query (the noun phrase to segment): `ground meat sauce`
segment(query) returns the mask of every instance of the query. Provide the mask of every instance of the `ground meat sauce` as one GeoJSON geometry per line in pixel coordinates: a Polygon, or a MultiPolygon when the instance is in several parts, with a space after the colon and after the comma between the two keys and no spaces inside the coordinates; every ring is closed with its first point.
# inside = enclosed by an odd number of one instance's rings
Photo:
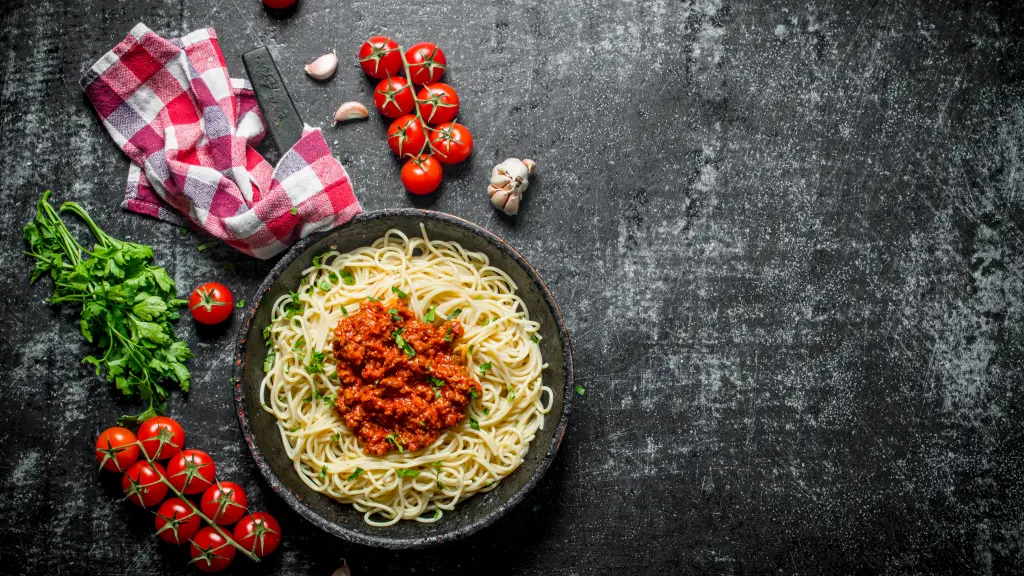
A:
{"type": "Polygon", "coordinates": [[[473,390],[480,395],[479,384],[451,354],[452,343],[463,335],[463,326],[457,321],[448,321],[438,326],[419,321],[402,301],[396,299],[387,303],[369,302],[362,304],[358,313],[341,318],[336,328],[333,346],[340,386],[336,407],[347,425],[363,442],[366,453],[381,455],[396,449],[415,451],[426,447],[440,435],[441,431],[462,421],[473,390]]]}

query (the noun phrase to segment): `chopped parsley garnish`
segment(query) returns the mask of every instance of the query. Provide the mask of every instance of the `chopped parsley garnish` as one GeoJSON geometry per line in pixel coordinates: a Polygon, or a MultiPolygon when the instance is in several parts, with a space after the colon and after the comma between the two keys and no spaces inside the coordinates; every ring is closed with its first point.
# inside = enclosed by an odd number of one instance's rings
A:
{"type": "Polygon", "coordinates": [[[326,476],[327,472],[327,468],[326,464],[324,465],[323,465],[318,476],[319,476],[320,479],[324,479],[326,476]]]}
{"type": "Polygon", "coordinates": [[[343,314],[343,316],[348,316],[348,313],[346,308],[342,305],[340,307],[343,314]]]}
{"type": "Polygon", "coordinates": [[[394,308],[389,308],[388,312],[391,316],[392,321],[396,323],[402,322],[403,320],[399,314],[399,310],[394,308]]]}
{"type": "Polygon", "coordinates": [[[246,304],[245,300],[243,299],[237,301],[236,306],[238,308],[244,308],[246,304]]]}
{"type": "Polygon", "coordinates": [[[410,358],[414,358],[416,354],[414,349],[402,338],[401,333],[403,330],[401,328],[393,332],[393,337],[395,341],[397,346],[410,358]]]}
{"type": "Polygon", "coordinates": [[[447,315],[447,319],[450,320],[457,318],[462,312],[462,311],[463,310],[458,308],[453,311],[447,315]]]}
{"type": "Polygon", "coordinates": [[[398,288],[399,287],[392,286],[391,291],[396,294],[399,298],[404,300],[404,299],[408,298],[408,296],[405,292],[398,288]]]}
{"type": "Polygon", "coordinates": [[[483,297],[482,295],[478,295],[473,297],[473,300],[479,301],[483,299],[483,297]]]}
{"type": "Polygon", "coordinates": [[[540,338],[534,334],[530,336],[531,341],[535,343],[539,343],[540,342],[540,338]]]}
{"type": "Polygon", "coordinates": [[[516,396],[515,391],[511,383],[507,383],[507,400],[510,402],[515,399],[516,396]]]}
{"type": "Polygon", "coordinates": [[[488,371],[492,368],[492,364],[491,362],[487,362],[479,367],[480,373],[482,375],[486,375],[488,371]]]}
{"type": "Polygon", "coordinates": [[[444,337],[444,341],[449,342],[451,342],[453,337],[452,330],[451,326],[448,326],[444,337]]]}
{"type": "Polygon", "coordinates": [[[434,514],[433,519],[435,520],[440,518],[441,516],[441,511],[439,508],[435,508],[434,510],[434,514]]]}
{"type": "Polygon", "coordinates": [[[341,437],[340,433],[335,433],[332,438],[332,442],[335,443],[339,442],[341,437]]]}
{"type": "Polygon", "coordinates": [[[293,207],[290,208],[290,213],[293,215],[297,215],[298,213],[298,208],[293,206],[293,207]]]}
{"type": "Polygon", "coordinates": [[[301,424],[298,424],[287,431],[292,432],[296,432],[303,428],[301,424]]]}
{"type": "Polygon", "coordinates": [[[475,399],[480,397],[479,396],[479,395],[475,387],[470,389],[470,396],[475,399]]]}
{"type": "Polygon", "coordinates": [[[335,403],[337,396],[333,393],[327,393],[329,394],[322,395],[321,398],[326,404],[331,405],[335,403]]]}
{"type": "Polygon", "coordinates": [[[435,319],[435,314],[436,306],[432,305],[424,316],[424,322],[432,323],[435,319]]]}
{"type": "Polygon", "coordinates": [[[311,374],[323,373],[323,363],[327,356],[322,352],[316,351],[312,353],[310,361],[306,368],[307,372],[311,374]]]}
{"type": "Polygon", "coordinates": [[[471,417],[469,419],[470,423],[470,427],[475,430],[479,430],[480,428],[479,423],[475,418],[471,417]]]}
{"type": "Polygon", "coordinates": [[[377,297],[370,296],[366,299],[371,302],[379,302],[379,299],[375,298],[377,297]]]}
{"type": "Polygon", "coordinates": [[[291,300],[285,306],[286,318],[290,318],[303,311],[304,307],[299,298],[299,294],[294,291],[290,291],[289,294],[291,300]]]}
{"type": "Polygon", "coordinates": [[[354,285],[355,281],[354,275],[346,269],[342,269],[340,272],[342,280],[345,285],[354,285]]]}
{"type": "Polygon", "coordinates": [[[402,438],[394,433],[390,433],[384,438],[393,444],[399,451],[400,453],[404,454],[404,445],[405,443],[402,438]]]}
{"type": "Polygon", "coordinates": [[[441,392],[439,388],[435,388],[434,390],[435,394],[435,399],[440,399],[441,397],[441,392]]]}
{"type": "Polygon", "coordinates": [[[196,248],[197,251],[205,251],[217,246],[218,242],[216,241],[210,241],[197,245],[196,248]]]}
{"type": "Polygon", "coordinates": [[[319,288],[324,291],[328,291],[331,289],[332,285],[327,279],[320,281],[319,288]]]}
{"type": "Polygon", "coordinates": [[[486,326],[490,323],[491,319],[490,317],[489,317],[485,319],[482,325],[482,326],[486,326]]]}
{"type": "Polygon", "coordinates": [[[351,482],[357,479],[361,475],[366,471],[358,466],[352,474],[348,476],[347,481],[351,482]]]}
{"type": "Polygon", "coordinates": [[[489,415],[490,411],[490,409],[486,407],[483,410],[484,415],[489,415]]]}
{"type": "Polygon", "coordinates": [[[271,343],[271,328],[272,327],[268,326],[263,329],[262,334],[266,344],[269,346],[271,343]]]}
{"type": "Polygon", "coordinates": [[[300,337],[294,344],[292,349],[295,351],[301,350],[305,345],[305,342],[304,337],[300,337]]]}
{"type": "Polygon", "coordinates": [[[468,352],[471,356],[473,353],[474,349],[474,345],[471,344],[468,349],[468,352]]]}
{"type": "Polygon", "coordinates": [[[434,461],[436,462],[432,462],[431,465],[435,470],[439,470],[442,464],[442,462],[440,461],[434,461]]]}
{"type": "Polygon", "coordinates": [[[270,350],[267,355],[265,359],[263,367],[265,372],[269,372],[272,368],[275,357],[275,352],[272,350],[270,350]]]}
{"type": "Polygon", "coordinates": [[[446,385],[446,381],[445,381],[434,376],[429,376],[429,380],[432,386],[437,387],[441,387],[446,385]]]}
{"type": "Polygon", "coordinates": [[[398,469],[395,474],[399,477],[416,477],[420,475],[420,470],[404,469],[398,469]]]}
{"type": "Polygon", "coordinates": [[[316,254],[312,259],[312,266],[314,267],[318,267],[320,266],[322,254],[316,254]]]}
{"type": "Polygon", "coordinates": [[[582,385],[577,384],[575,387],[575,391],[578,395],[582,396],[585,395],[586,390],[585,389],[582,385]]]}

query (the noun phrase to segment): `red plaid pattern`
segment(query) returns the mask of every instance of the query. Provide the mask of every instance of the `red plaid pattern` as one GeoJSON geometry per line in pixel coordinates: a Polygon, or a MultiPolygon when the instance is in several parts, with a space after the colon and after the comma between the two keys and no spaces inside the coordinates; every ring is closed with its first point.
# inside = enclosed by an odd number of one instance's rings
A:
{"type": "Polygon", "coordinates": [[[140,23],[116,46],[93,65],[80,82],[111,137],[132,160],[123,208],[183,225],[193,224],[248,255],[266,259],[280,252],[301,237],[345,223],[361,211],[344,167],[334,158],[320,130],[306,126],[302,137],[273,168],[253,147],[263,139],[266,129],[248,81],[230,79],[214,29],[202,29],[176,39],[163,39],[140,23]]]}

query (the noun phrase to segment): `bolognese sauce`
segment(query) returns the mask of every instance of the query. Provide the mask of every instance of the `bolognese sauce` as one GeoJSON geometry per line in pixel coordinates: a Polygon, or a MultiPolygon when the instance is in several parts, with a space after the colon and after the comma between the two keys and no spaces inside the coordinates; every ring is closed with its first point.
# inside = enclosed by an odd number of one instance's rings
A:
{"type": "Polygon", "coordinates": [[[465,409],[472,397],[478,397],[481,392],[479,384],[452,355],[452,343],[463,335],[463,325],[453,319],[437,326],[416,319],[415,314],[398,298],[386,303],[371,301],[362,305],[358,313],[341,318],[336,328],[333,346],[340,386],[335,406],[347,425],[364,444],[366,453],[382,455],[392,450],[415,451],[426,447],[441,435],[443,429],[459,424],[465,417],[465,409]]]}

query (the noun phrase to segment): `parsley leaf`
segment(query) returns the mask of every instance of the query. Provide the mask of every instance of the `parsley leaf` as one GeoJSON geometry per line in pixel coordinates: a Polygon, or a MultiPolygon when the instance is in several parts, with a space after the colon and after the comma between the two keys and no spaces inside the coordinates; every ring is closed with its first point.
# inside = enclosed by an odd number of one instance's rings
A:
{"type": "Polygon", "coordinates": [[[319,288],[323,291],[328,291],[331,289],[332,285],[327,279],[323,280],[319,283],[319,288]]]}
{"type": "Polygon", "coordinates": [[[429,323],[434,322],[435,318],[435,314],[436,306],[432,305],[424,316],[423,321],[429,323]]]}
{"type": "Polygon", "coordinates": [[[470,396],[474,399],[480,398],[479,397],[479,395],[475,387],[470,389],[470,396]]]}
{"type": "Polygon", "coordinates": [[[298,208],[293,206],[293,207],[290,208],[290,213],[293,215],[297,215],[298,213],[298,208]]]}
{"type": "Polygon", "coordinates": [[[490,413],[490,409],[486,407],[483,410],[484,415],[489,415],[490,413]]]}
{"type": "Polygon", "coordinates": [[[479,367],[480,373],[482,375],[486,375],[488,371],[492,368],[492,364],[491,362],[487,362],[479,367]]]}
{"type": "Polygon", "coordinates": [[[420,470],[404,469],[398,469],[395,474],[399,477],[416,477],[420,475],[420,470]]]}
{"type": "Polygon", "coordinates": [[[245,300],[243,299],[237,301],[236,306],[238,308],[244,308],[246,304],[245,300]]]}
{"type": "Polygon", "coordinates": [[[332,442],[335,443],[339,442],[341,437],[340,433],[335,433],[332,437],[332,442]]]}
{"type": "Polygon", "coordinates": [[[295,343],[293,346],[292,350],[295,351],[301,350],[305,345],[305,342],[304,337],[300,337],[295,343]]]}
{"type": "Polygon", "coordinates": [[[447,319],[450,320],[457,318],[462,312],[462,309],[458,308],[453,311],[447,315],[447,319]]]}
{"type": "Polygon", "coordinates": [[[351,482],[357,479],[361,475],[366,471],[358,466],[352,474],[348,476],[347,481],[351,482]]]}
{"type": "Polygon", "coordinates": [[[507,383],[507,400],[510,402],[516,398],[515,390],[514,389],[511,383],[507,383]]]}
{"type": "Polygon", "coordinates": [[[268,353],[265,359],[263,367],[265,372],[269,372],[272,368],[275,357],[275,352],[272,350],[268,352],[268,353]]]}
{"type": "Polygon", "coordinates": [[[392,286],[391,291],[396,294],[399,298],[404,300],[404,299],[408,298],[408,295],[400,289],[398,287],[392,286]]]}
{"type": "Polygon", "coordinates": [[[307,372],[311,374],[323,373],[323,363],[327,356],[322,352],[316,351],[311,354],[310,362],[306,368],[307,372]]]}
{"type": "Polygon", "coordinates": [[[202,243],[196,246],[196,250],[202,252],[210,249],[217,246],[218,242],[216,241],[210,241],[208,242],[202,243]]]}
{"type": "Polygon", "coordinates": [[[444,337],[444,341],[449,342],[451,342],[453,337],[452,330],[451,326],[448,326],[444,337]]]}
{"type": "Polygon", "coordinates": [[[350,285],[350,286],[355,284],[355,279],[353,274],[346,269],[342,269],[340,272],[342,280],[345,285],[350,285]]]}
{"type": "Polygon", "coordinates": [[[434,376],[429,376],[429,380],[432,386],[437,387],[441,387],[446,385],[446,381],[445,381],[434,376]]]}
{"type": "Polygon", "coordinates": [[[377,297],[370,296],[366,299],[371,302],[379,302],[379,299],[375,298],[377,297]]]}
{"type": "Polygon", "coordinates": [[[535,334],[530,336],[531,341],[535,343],[539,343],[540,342],[540,338],[536,335],[535,334]]]}
{"type": "Polygon", "coordinates": [[[489,317],[485,319],[482,325],[482,326],[486,326],[490,323],[491,319],[490,317],[489,317]]]}
{"type": "Polygon", "coordinates": [[[324,479],[326,477],[327,471],[327,467],[326,465],[327,464],[323,465],[318,476],[320,479],[324,479]]]}
{"type": "Polygon", "coordinates": [[[479,430],[480,428],[479,423],[475,418],[471,417],[469,419],[470,423],[470,427],[475,430],[479,430]]]}
{"type": "Polygon", "coordinates": [[[394,433],[390,433],[384,438],[393,444],[399,451],[399,453],[404,454],[404,442],[401,437],[394,433]]]}
{"type": "Polygon", "coordinates": [[[577,384],[575,387],[575,391],[578,395],[582,396],[585,395],[586,390],[585,389],[582,385],[577,384]]]}

